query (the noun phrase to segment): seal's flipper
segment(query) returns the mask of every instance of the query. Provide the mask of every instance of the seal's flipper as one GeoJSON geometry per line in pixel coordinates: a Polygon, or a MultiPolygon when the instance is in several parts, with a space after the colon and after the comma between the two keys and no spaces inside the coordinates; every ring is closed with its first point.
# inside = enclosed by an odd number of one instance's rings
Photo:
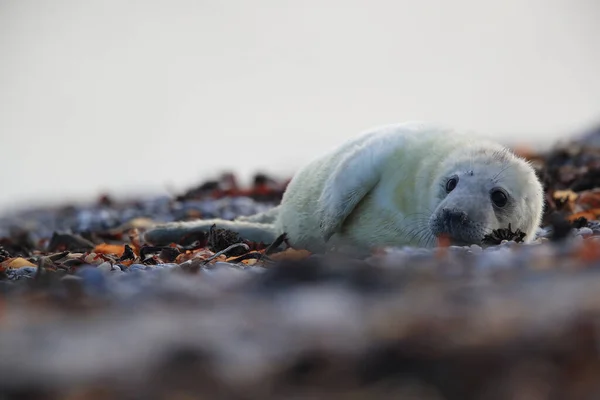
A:
{"type": "Polygon", "coordinates": [[[323,239],[327,242],[334,233],[338,232],[345,220],[363,199],[378,183],[390,156],[405,139],[393,129],[380,135],[369,134],[363,142],[354,144],[346,150],[344,155],[325,182],[322,192],[319,198],[317,212],[320,222],[320,227],[323,239]]]}
{"type": "Polygon", "coordinates": [[[250,222],[254,222],[264,224],[270,224],[274,223],[277,217],[279,212],[280,206],[277,206],[272,208],[265,212],[248,216],[237,217],[234,221],[250,222]]]}
{"type": "Polygon", "coordinates": [[[144,240],[149,243],[158,246],[165,246],[174,243],[179,243],[189,237],[202,233],[208,233],[213,224],[218,228],[231,230],[237,232],[244,239],[255,242],[262,242],[266,244],[272,243],[278,237],[273,224],[264,224],[253,222],[233,221],[215,219],[211,220],[202,220],[186,222],[175,222],[157,226],[151,229],[144,234],[144,240]]]}

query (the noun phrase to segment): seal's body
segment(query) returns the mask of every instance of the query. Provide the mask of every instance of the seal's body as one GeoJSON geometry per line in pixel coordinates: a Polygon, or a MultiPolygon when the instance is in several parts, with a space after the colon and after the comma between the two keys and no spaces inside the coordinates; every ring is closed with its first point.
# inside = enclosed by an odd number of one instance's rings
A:
{"type": "Polygon", "coordinates": [[[192,230],[207,230],[214,222],[220,227],[237,230],[243,236],[268,242],[285,231],[292,246],[318,252],[347,246],[359,251],[385,246],[412,245],[430,247],[437,245],[437,238],[444,235],[456,244],[480,243],[483,237],[494,229],[510,227],[526,232],[525,240],[533,240],[543,212],[542,187],[530,165],[498,144],[449,131],[427,124],[413,122],[380,127],[363,134],[308,164],[297,173],[288,186],[280,205],[267,213],[232,221],[202,221],[164,225],[146,233],[146,240],[158,244],[173,241],[192,230]]]}

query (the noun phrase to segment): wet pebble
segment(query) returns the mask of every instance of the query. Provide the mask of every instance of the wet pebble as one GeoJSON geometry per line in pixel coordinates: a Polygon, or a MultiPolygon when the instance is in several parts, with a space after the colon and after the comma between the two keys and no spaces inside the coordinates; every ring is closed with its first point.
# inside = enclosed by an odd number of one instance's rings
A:
{"type": "Polygon", "coordinates": [[[14,269],[9,267],[5,272],[9,280],[17,280],[25,278],[25,279],[34,277],[37,271],[37,267],[25,266],[27,267],[23,267],[14,269]]]}

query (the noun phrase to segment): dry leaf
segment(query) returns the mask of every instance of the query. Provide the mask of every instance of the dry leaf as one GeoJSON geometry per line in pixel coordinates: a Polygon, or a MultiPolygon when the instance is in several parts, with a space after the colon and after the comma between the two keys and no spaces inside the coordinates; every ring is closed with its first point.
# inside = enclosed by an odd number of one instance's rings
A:
{"type": "Polygon", "coordinates": [[[119,257],[122,256],[125,250],[124,245],[116,245],[103,243],[98,245],[94,248],[93,252],[101,254],[115,254],[119,256],[119,257]]]}
{"type": "Polygon", "coordinates": [[[575,201],[578,197],[579,195],[576,193],[570,190],[558,190],[553,193],[553,198],[556,199],[566,199],[571,202],[575,201]]]}
{"type": "Polygon", "coordinates": [[[4,261],[1,265],[5,268],[11,268],[16,269],[24,267],[37,267],[37,266],[24,258],[20,257],[16,257],[18,258],[12,258],[4,261]]]}
{"type": "Polygon", "coordinates": [[[598,216],[600,216],[600,209],[596,209],[594,210],[584,211],[580,212],[570,215],[567,219],[571,222],[575,221],[577,219],[582,217],[588,220],[593,220],[597,219],[598,216]]]}
{"type": "Polygon", "coordinates": [[[99,265],[106,261],[106,257],[102,253],[98,253],[92,252],[84,257],[82,261],[83,261],[88,264],[93,265],[99,265]]]}

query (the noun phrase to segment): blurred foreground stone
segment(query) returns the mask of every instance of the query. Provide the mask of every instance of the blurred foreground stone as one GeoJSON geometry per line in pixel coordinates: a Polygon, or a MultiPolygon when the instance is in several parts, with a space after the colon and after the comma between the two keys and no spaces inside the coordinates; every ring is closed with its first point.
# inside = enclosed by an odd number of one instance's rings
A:
{"type": "Polygon", "coordinates": [[[236,399],[323,398],[358,399],[379,398],[436,399],[600,399],[600,323],[600,263],[584,258],[585,245],[557,245],[549,243],[525,246],[510,243],[480,252],[462,248],[433,251],[388,250],[366,260],[314,256],[298,261],[284,261],[265,268],[241,268],[220,262],[191,273],[178,267],[125,274],[83,274],[56,279],[39,277],[2,286],[11,293],[11,302],[0,302],[0,392],[5,398],[74,399],[158,399],[217,398],[236,399]]]}

